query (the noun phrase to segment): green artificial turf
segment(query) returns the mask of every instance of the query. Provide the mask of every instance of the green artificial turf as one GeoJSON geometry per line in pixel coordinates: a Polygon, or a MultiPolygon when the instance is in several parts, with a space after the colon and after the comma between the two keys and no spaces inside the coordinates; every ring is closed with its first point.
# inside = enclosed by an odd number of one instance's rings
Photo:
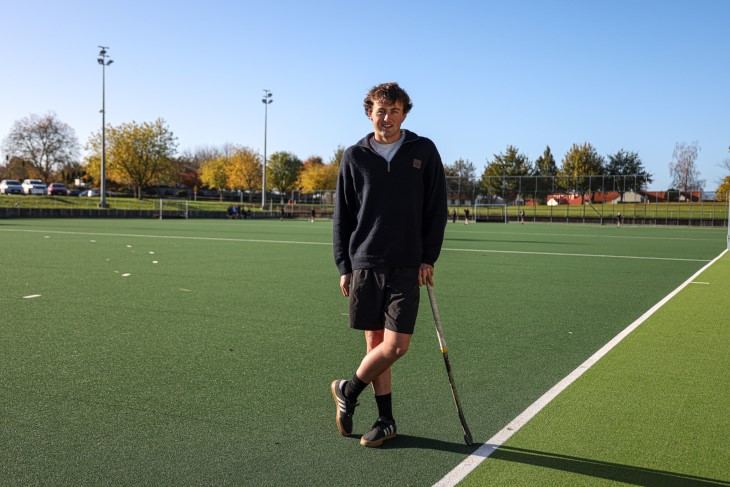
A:
{"type": "MultiPolygon", "coordinates": [[[[432,485],[476,448],[464,445],[424,290],[416,332],[408,355],[394,366],[394,408],[400,436],[380,449],[366,449],[336,433],[330,381],[352,376],[364,352],[364,339],[346,326],[347,303],[338,290],[339,277],[332,258],[331,223],[298,221],[48,220],[0,220],[0,248],[4,256],[0,284],[0,371],[0,437],[5,447],[0,458],[0,484],[96,484],[112,478],[114,484],[355,485],[432,485]]],[[[726,229],[649,228],[549,225],[455,225],[448,226],[443,252],[436,268],[436,293],[459,391],[475,441],[485,441],[622,329],[723,249],[726,229]]],[[[365,391],[355,417],[356,433],[364,432],[378,416],[371,392],[365,391]]]]}
{"type": "Polygon", "coordinates": [[[460,485],[605,485],[612,482],[651,486],[730,485],[730,451],[727,447],[727,435],[730,430],[730,384],[728,380],[730,332],[727,309],[730,292],[730,255],[726,254],[679,293],[559,396],[492,455],[460,485]]]}

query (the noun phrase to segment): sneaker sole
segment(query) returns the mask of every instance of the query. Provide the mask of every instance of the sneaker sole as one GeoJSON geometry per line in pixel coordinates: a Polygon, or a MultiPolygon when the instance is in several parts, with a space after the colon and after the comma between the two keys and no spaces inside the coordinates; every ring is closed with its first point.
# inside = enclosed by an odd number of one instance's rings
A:
{"type": "Polygon", "coordinates": [[[331,384],[331,392],[335,401],[336,407],[336,422],[339,433],[343,436],[351,436],[351,431],[347,432],[343,427],[340,421],[340,417],[339,400],[336,393],[336,388],[340,380],[334,380],[331,384]]]}
{"type": "Polygon", "coordinates": [[[384,442],[384,441],[392,439],[396,437],[396,433],[392,433],[394,434],[389,435],[377,440],[371,441],[366,440],[364,437],[361,437],[360,442],[360,444],[366,447],[377,447],[381,446],[384,442]]]}

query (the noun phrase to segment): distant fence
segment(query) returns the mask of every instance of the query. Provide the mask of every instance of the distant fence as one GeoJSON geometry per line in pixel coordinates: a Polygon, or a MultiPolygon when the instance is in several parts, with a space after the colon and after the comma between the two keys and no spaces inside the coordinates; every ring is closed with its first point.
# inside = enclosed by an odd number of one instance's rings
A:
{"type": "MultiPolygon", "coordinates": [[[[619,212],[625,225],[728,226],[729,194],[716,194],[712,192],[671,190],[665,191],[635,190],[638,179],[630,177],[593,176],[573,181],[573,187],[581,189],[568,191],[560,189],[570,185],[558,177],[531,177],[488,177],[490,191],[471,189],[469,194],[464,192],[464,184],[453,189],[453,180],[448,183],[449,215],[455,210],[461,219],[466,208],[474,211],[470,216],[481,222],[508,222],[518,220],[520,212],[524,212],[525,221],[565,223],[614,223],[619,212]],[[484,205],[495,205],[493,209],[484,209],[484,205]]],[[[309,219],[314,209],[316,219],[332,219],[335,196],[332,191],[320,191],[309,193],[295,191],[290,193],[271,195],[266,210],[259,209],[259,203],[246,201],[242,192],[236,199],[204,198],[199,195],[187,199],[170,197],[139,200],[132,198],[111,197],[107,199],[110,208],[98,209],[99,198],[0,195],[0,218],[238,218],[246,217],[256,219],[271,218],[309,219]],[[237,210],[233,216],[229,213],[234,206],[237,210]]]]}
{"type": "MultiPolygon", "coordinates": [[[[449,184],[449,200],[452,205],[463,211],[463,206],[477,208],[486,204],[507,206],[507,221],[517,220],[520,211],[524,212],[525,219],[537,222],[604,223],[614,220],[619,212],[625,224],[651,225],[727,226],[730,194],[691,190],[686,191],[674,190],[655,191],[644,189],[641,178],[637,176],[616,176],[599,175],[568,178],[553,176],[496,176],[483,178],[481,191],[472,187],[472,195],[454,191],[453,184],[449,184]]],[[[495,207],[493,216],[481,210],[474,213],[479,221],[504,221],[502,210],[495,207]]]]}

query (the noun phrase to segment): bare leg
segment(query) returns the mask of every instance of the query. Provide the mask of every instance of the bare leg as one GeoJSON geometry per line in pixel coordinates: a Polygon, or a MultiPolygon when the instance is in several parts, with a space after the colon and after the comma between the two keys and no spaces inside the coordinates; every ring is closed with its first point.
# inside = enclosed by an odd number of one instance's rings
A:
{"type": "Polygon", "coordinates": [[[380,395],[390,393],[391,381],[391,375],[390,366],[407,352],[412,335],[393,332],[387,329],[382,332],[382,341],[378,342],[378,332],[366,332],[366,338],[369,351],[362,361],[356,373],[363,382],[372,383],[376,395],[380,395]]]}
{"type": "MultiPolygon", "coordinates": [[[[374,393],[377,396],[391,393],[391,369],[389,368],[376,378],[371,383],[374,393]]],[[[367,353],[369,353],[384,341],[384,330],[378,330],[376,331],[365,331],[367,349],[367,353]]]]}

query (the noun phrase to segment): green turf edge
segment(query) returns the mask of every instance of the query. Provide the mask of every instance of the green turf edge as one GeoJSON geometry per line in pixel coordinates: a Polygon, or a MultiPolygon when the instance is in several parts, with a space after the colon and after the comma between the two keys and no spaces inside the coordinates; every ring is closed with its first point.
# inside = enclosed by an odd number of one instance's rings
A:
{"type": "Polygon", "coordinates": [[[458,485],[465,486],[488,485],[602,485],[617,482],[639,485],[730,485],[730,452],[725,439],[730,429],[730,383],[727,379],[730,362],[727,346],[730,341],[730,329],[727,325],[727,298],[730,294],[730,255],[725,254],[560,395],[458,485]]]}

